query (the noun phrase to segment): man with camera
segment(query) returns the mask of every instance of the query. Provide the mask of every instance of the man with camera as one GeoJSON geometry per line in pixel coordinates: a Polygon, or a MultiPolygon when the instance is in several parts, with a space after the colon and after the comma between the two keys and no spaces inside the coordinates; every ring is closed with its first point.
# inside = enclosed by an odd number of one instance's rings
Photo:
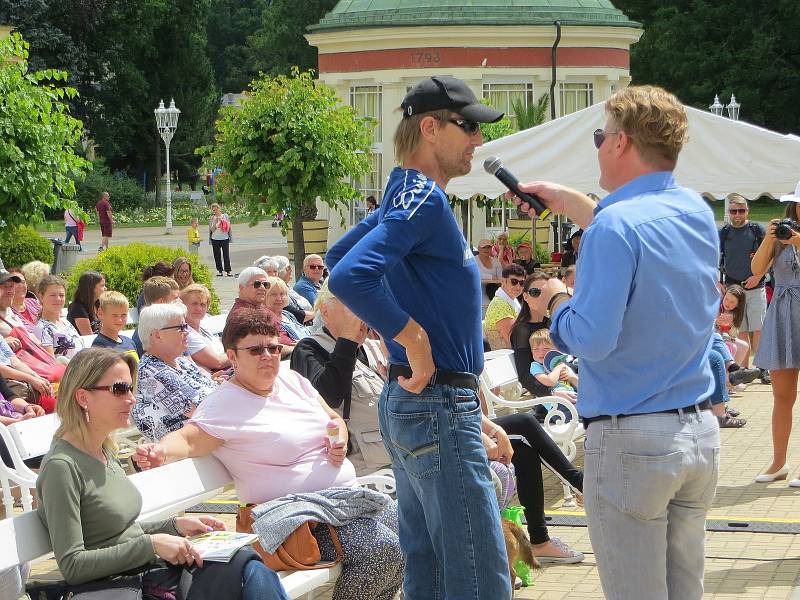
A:
{"type": "Polygon", "coordinates": [[[519,186],[523,191],[537,194],[554,213],[566,214],[583,229],[574,298],[559,279],[546,282],[537,301],[551,314],[551,337],[557,349],[580,358],[581,390],[576,407],[586,428],[584,494],[589,532],[603,589],[608,600],[699,600],[703,594],[705,519],[715,494],[720,454],[719,428],[708,401],[714,387],[709,361],[709,341],[720,300],[716,284],[719,255],[713,214],[698,193],[679,186],[673,175],[689,126],[684,108],[672,94],[652,86],[635,86],[616,91],[605,104],[606,125],[593,133],[600,170],[600,185],[611,193],[598,203],[578,191],[554,183],[536,182],[519,186]]]}
{"type": "MultiPolygon", "coordinates": [[[[753,353],[757,351],[767,307],[764,278],[753,274],[751,268],[751,260],[765,236],[765,230],[760,224],[748,221],[749,209],[746,198],[736,193],[728,195],[729,206],[728,211],[730,222],[719,229],[719,237],[721,256],[720,261],[721,281],[726,286],[737,284],[745,288],[745,312],[740,329],[740,338],[748,342],[753,353]]],[[[760,382],[767,384],[771,382],[769,373],[761,368],[760,382]]],[[[749,366],[750,357],[748,353],[743,362],[744,368],[749,366]]]]}

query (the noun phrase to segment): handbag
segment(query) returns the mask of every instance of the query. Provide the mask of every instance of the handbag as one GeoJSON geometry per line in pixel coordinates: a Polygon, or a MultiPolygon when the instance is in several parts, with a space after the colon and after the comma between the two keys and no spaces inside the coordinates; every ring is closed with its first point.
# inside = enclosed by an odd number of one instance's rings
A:
{"type": "Polygon", "coordinates": [[[0,317],[1,320],[11,327],[11,331],[8,337],[14,337],[20,341],[21,347],[15,353],[18,358],[38,375],[53,383],[61,380],[66,369],[65,365],[57,362],[55,358],[40,346],[34,342],[30,335],[24,327],[16,326],[9,322],[5,318],[0,317]]]}
{"type": "MultiPolygon", "coordinates": [[[[309,521],[299,527],[287,537],[274,553],[269,553],[261,546],[260,542],[255,542],[252,546],[268,567],[275,571],[298,570],[308,570],[329,568],[343,561],[343,550],[338,535],[333,527],[329,524],[325,524],[329,529],[336,553],[336,560],[328,562],[321,562],[321,553],[313,531],[320,523],[309,521]]],[[[252,533],[252,525],[254,520],[252,514],[253,505],[239,506],[236,522],[236,532],[252,533]]]]}

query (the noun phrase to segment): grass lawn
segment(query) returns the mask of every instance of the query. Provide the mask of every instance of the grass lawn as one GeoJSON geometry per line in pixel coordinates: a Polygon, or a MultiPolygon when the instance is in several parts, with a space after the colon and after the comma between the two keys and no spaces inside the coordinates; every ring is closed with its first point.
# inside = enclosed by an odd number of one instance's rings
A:
{"type": "MultiPolygon", "coordinates": [[[[62,233],[65,231],[63,219],[57,220],[48,220],[35,226],[36,230],[41,233],[62,233]]],[[[165,227],[165,221],[158,223],[137,223],[133,222],[127,223],[114,223],[114,229],[123,229],[141,227],[165,227]]],[[[249,223],[249,219],[242,217],[233,217],[231,220],[233,224],[249,223]]],[[[87,225],[85,229],[96,231],[100,229],[99,223],[93,222],[87,225]]],[[[173,228],[178,229],[188,227],[188,223],[179,223],[173,220],[173,228]]],[[[200,221],[199,226],[202,231],[204,223],[200,221]]]]}

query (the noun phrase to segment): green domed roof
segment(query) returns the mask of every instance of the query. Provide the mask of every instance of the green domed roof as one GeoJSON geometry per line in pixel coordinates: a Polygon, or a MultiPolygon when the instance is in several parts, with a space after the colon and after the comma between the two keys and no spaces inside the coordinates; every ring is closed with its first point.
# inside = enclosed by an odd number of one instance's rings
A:
{"type": "Polygon", "coordinates": [[[566,25],[624,26],[640,28],[640,24],[630,20],[608,0],[340,0],[336,6],[317,24],[308,28],[317,31],[374,27],[450,25],[550,25],[557,20],[566,25]]]}

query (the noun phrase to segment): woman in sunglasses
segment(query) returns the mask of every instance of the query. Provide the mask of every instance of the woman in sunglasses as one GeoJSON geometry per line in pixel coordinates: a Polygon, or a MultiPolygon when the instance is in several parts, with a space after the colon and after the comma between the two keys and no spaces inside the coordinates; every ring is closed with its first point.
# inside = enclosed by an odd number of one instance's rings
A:
{"type": "Polygon", "coordinates": [[[507,349],[511,348],[511,331],[515,320],[520,311],[521,307],[518,297],[522,291],[525,280],[525,271],[522,266],[515,264],[510,264],[502,270],[501,286],[496,292],[494,297],[488,305],[483,323],[484,336],[491,346],[492,350],[507,349]]]}
{"type": "Polygon", "coordinates": [[[145,352],[141,358],[138,370],[139,383],[136,396],[137,401],[131,413],[134,423],[148,440],[157,441],[170,432],[180,428],[204,397],[216,389],[217,385],[205,371],[183,354],[188,348],[189,327],[185,320],[187,307],[180,303],[152,304],[141,311],[138,327],[139,335],[145,352]]]}
{"type": "MultiPolygon", "coordinates": [[[[281,347],[276,326],[261,310],[243,310],[227,320],[221,339],[235,371],[234,376],[206,398],[184,427],[164,437],[159,443],[140,446],[135,455],[136,462],[143,470],[186,458],[214,454],[225,466],[233,478],[239,502],[247,504],[258,504],[289,495],[324,491],[332,487],[355,488],[357,484],[354,466],[345,458],[348,436],[346,424],[323,400],[308,380],[291,370],[280,370],[281,347]],[[329,441],[330,425],[336,425],[335,441],[329,441]]],[[[404,565],[397,535],[397,512],[395,503],[388,499],[385,509],[372,518],[355,518],[336,528],[344,553],[343,569],[334,589],[333,600],[391,600],[401,587],[404,565]]],[[[333,547],[327,528],[319,527],[313,532],[320,545],[323,560],[327,560],[333,547]]]]}
{"type": "MultiPolygon", "coordinates": [[[[106,348],[89,348],[77,354],[68,367],[59,389],[57,411],[62,423],[54,436],[53,445],[44,459],[37,482],[38,512],[49,533],[58,566],[76,600],[93,598],[142,599],[142,589],[156,587],[174,595],[182,571],[180,566],[203,566],[203,562],[186,537],[212,530],[226,529],[222,522],[212,517],[175,517],[153,522],[136,522],[142,507],[142,498],[116,457],[112,435],[115,430],[126,427],[134,400],[133,391],[137,363],[131,356],[106,348]],[[91,592],[79,586],[91,581],[91,592]],[[126,573],[124,580],[116,576],[126,573]]],[[[287,599],[276,574],[256,560],[249,560],[242,571],[242,591],[229,597],[247,600],[267,598],[287,599]]],[[[202,568],[209,578],[221,576],[229,565],[202,568]]],[[[203,575],[195,574],[194,582],[199,584],[203,575]]]]}

